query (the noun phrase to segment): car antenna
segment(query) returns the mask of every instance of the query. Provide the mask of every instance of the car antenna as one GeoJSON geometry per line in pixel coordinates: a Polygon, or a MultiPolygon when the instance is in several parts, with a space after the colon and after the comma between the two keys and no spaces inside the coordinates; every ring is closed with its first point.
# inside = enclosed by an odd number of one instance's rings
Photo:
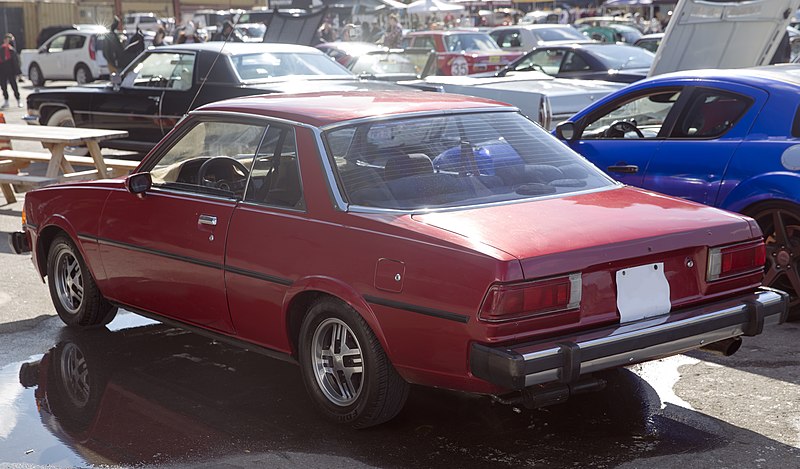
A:
{"type": "MultiPolygon", "coordinates": [[[[218,59],[220,58],[225,47],[234,33],[235,29],[242,14],[237,15],[232,24],[232,29],[229,35],[225,37],[223,43],[220,48],[211,65],[208,69],[204,77],[202,77],[202,81],[184,114],[184,118],[192,108],[198,96],[205,84],[218,59]]],[[[224,29],[224,22],[223,27],[224,29]]]]}

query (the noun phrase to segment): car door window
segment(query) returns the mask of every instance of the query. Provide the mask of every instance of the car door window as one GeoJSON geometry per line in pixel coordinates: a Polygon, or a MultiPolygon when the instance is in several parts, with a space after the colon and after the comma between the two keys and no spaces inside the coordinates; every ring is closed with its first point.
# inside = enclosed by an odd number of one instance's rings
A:
{"type": "Polygon", "coordinates": [[[245,197],[246,202],[303,210],[304,206],[303,194],[298,162],[295,134],[293,128],[273,125],[268,130],[256,157],[245,197]]]}
{"type": "Polygon", "coordinates": [[[64,50],[72,50],[79,49],[83,48],[86,38],[85,36],[75,35],[67,35],[64,47],[64,50]]]}
{"type": "Polygon", "coordinates": [[[498,45],[502,48],[519,47],[521,46],[520,31],[518,30],[504,30],[502,31],[492,32],[491,35],[498,45]]]}
{"type": "Polygon", "coordinates": [[[57,37],[52,40],[48,46],[47,51],[50,53],[60,52],[64,51],[67,35],[57,37]]]}
{"type": "Polygon", "coordinates": [[[674,107],[681,94],[681,89],[668,89],[648,93],[619,103],[610,110],[596,117],[592,118],[584,128],[581,138],[586,139],[619,138],[633,137],[646,138],[657,138],[670,112],[674,107]],[[630,125],[642,132],[642,137],[637,136],[630,125]],[[629,126],[619,125],[620,121],[629,124],[629,126]]]}
{"type": "Polygon", "coordinates": [[[435,48],[435,44],[433,38],[429,36],[419,36],[414,38],[413,47],[416,48],[424,48],[434,50],[435,48]]]}
{"type": "Polygon", "coordinates": [[[199,121],[173,144],[154,165],[150,171],[154,187],[161,187],[183,191],[203,193],[233,198],[242,198],[247,179],[254,157],[264,134],[265,126],[261,125],[216,121],[199,121]]]}
{"type": "Polygon", "coordinates": [[[698,90],[679,118],[671,136],[679,138],[716,138],[727,132],[742,116],[752,103],[750,98],[732,93],[715,90],[698,90]]]}
{"type": "Polygon", "coordinates": [[[122,82],[122,86],[132,88],[164,88],[184,91],[191,88],[193,81],[195,55],[191,53],[152,53],[145,56],[130,66],[125,73],[122,82]]]}
{"type": "Polygon", "coordinates": [[[515,71],[539,70],[551,75],[556,75],[559,71],[563,60],[567,51],[556,49],[537,50],[532,53],[515,67],[515,71]]]}
{"type": "Polygon", "coordinates": [[[582,72],[591,70],[591,67],[581,55],[577,53],[571,51],[567,53],[562,65],[561,70],[562,73],[577,72],[582,72]]]}

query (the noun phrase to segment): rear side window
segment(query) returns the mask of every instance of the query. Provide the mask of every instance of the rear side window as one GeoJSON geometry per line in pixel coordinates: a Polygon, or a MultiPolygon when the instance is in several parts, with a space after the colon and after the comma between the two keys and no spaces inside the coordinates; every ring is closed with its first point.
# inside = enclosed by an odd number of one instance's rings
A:
{"type": "Polygon", "coordinates": [[[732,93],[716,90],[698,90],[687,107],[682,113],[672,133],[672,137],[683,138],[714,138],[722,136],[740,119],[752,103],[750,98],[732,93]]]}
{"type": "Polygon", "coordinates": [[[295,134],[292,128],[277,126],[270,126],[257,153],[250,176],[245,201],[279,207],[301,210],[305,208],[297,154],[295,134]]]}
{"type": "Polygon", "coordinates": [[[64,49],[67,50],[81,49],[84,45],[86,40],[86,36],[74,35],[68,35],[66,40],[64,49]]]}
{"type": "Polygon", "coordinates": [[[795,137],[800,138],[800,106],[798,106],[798,108],[795,114],[794,120],[792,126],[792,136],[795,137]]]}

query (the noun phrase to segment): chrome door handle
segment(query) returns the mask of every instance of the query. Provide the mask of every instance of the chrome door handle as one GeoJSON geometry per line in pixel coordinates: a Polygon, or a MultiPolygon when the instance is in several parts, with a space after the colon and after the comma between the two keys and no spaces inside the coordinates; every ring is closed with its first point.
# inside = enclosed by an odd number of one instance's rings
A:
{"type": "Polygon", "coordinates": [[[152,101],[159,102],[161,98],[160,96],[147,96],[147,99],[154,100],[152,101]]]}
{"type": "Polygon", "coordinates": [[[200,215],[198,221],[199,224],[204,225],[216,226],[217,224],[217,218],[216,216],[206,215],[200,215]]]}

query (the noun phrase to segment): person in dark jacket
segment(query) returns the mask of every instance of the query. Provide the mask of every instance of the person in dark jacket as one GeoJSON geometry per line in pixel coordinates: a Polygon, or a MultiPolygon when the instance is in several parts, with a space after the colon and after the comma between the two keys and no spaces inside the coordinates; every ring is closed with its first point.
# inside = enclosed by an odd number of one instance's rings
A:
{"type": "Polygon", "coordinates": [[[8,85],[10,84],[19,108],[23,107],[17,83],[16,78],[20,73],[20,64],[18,55],[16,50],[12,44],[13,36],[7,33],[4,38],[3,43],[0,47],[0,86],[2,90],[4,101],[2,108],[4,109],[9,107],[9,100],[8,85]]]}
{"type": "Polygon", "coordinates": [[[243,42],[242,38],[235,29],[233,25],[230,21],[225,21],[222,26],[218,31],[212,38],[211,41],[243,42]]]}
{"type": "Polygon", "coordinates": [[[103,49],[103,54],[108,64],[109,72],[114,73],[121,71],[120,58],[123,53],[123,47],[117,32],[121,21],[118,17],[115,17],[108,33],[104,34],[103,49]]]}

